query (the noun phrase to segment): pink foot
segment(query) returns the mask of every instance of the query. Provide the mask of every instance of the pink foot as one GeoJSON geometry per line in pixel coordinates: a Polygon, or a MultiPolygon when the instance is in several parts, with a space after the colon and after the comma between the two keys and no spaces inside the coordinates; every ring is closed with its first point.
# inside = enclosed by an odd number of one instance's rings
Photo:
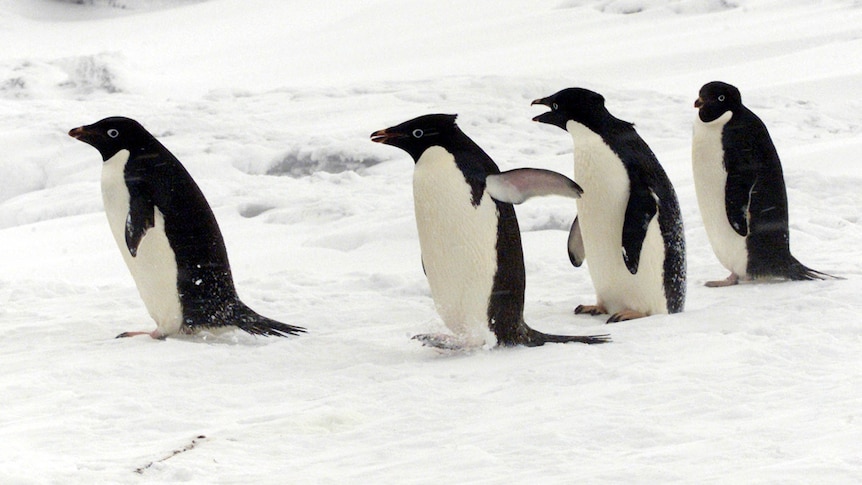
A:
{"type": "Polygon", "coordinates": [[[732,286],[738,284],[739,280],[740,280],[739,276],[732,272],[725,280],[709,281],[705,283],[705,286],[714,288],[717,287],[723,287],[732,286]]]}
{"type": "Polygon", "coordinates": [[[163,340],[166,338],[166,335],[163,335],[158,329],[151,332],[140,331],[128,332],[124,332],[116,336],[116,338],[124,338],[137,336],[142,335],[149,335],[152,339],[163,340]]]}
{"type": "Polygon", "coordinates": [[[616,313],[609,318],[606,323],[614,323],[642,318],[648,316],[647,314],[640,312],[632,310],[623,310],[616,313]]]}
{"type": "Polygon", "coordinates": [[[575,308],[574,313],[577,314],[588,314],[594,316],[608,313],[606,309],[603,305],[598,304],[596,305],[579,305],[575,308]]]}

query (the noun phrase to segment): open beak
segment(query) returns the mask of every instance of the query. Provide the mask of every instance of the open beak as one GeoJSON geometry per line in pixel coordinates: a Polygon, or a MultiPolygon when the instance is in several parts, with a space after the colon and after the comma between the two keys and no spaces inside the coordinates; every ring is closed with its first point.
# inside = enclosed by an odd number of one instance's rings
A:
{"type": "MultiPolygon", "coordinates": [[[[550,112],[546,112],[532,118],[532,121],[540,122],[549,123],[548,118],[550,112]]],[[[531,106],[539,105],[546,106],[550,107],[550,102],[545,98],[540,98],[532,101],[531,106]]]]}

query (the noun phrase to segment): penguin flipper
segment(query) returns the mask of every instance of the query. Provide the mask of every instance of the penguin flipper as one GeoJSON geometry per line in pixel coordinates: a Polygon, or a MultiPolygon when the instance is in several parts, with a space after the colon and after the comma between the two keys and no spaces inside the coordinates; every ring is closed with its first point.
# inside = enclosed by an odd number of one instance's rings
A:
{"type": "Polygon", "coordinates": [[[577,216],[576,216],[571,227],[568,239],[568,250],[569,258],[573,266],[580,267],[583,263],[586,257],[584,245],[579,223],[577,216]]]}
{"type": "Polygon", "coordinates": [[[533,168],[522,168],[496,174],[488,175],[485,179],[485,189],[492,198],[500,202],[515,204],[519,204],[530,198],[538,196],[557,195],[574,198],[579,198],[583,192],[582,188],[572,180],[565,176],[553,171],[533,168]]]}
{"type": "Polygon", "coordinates": [[[741,236],[747,236],[749,231],[749,209],[753,192],[757,179],[756,174],[750,171],[738,172],[740,171],[728,172],[725,189],[725,205],[728,221],[733,229],[741,236]]]}
{"type": "Polygon", "coordinates": [[[129,205],[130,209],[126,219],[125,230],[125,241],[131,255],[135,258],[139,246],[148,229],[154,227],[155,221],[155,207],[151,199],[141,194],[132,194],[130,198],[129,205]]]}
{"type": "Polygon", "coordinates": [[[622,256],[627,268],[632,275],[637,273],[641,251],[648,227],[652,219],[656,215],[658,208],[655,193],[645,186],[638,187],[633,183],[630,189],[630,194],[626,209],[622,233],[622,256]]]}

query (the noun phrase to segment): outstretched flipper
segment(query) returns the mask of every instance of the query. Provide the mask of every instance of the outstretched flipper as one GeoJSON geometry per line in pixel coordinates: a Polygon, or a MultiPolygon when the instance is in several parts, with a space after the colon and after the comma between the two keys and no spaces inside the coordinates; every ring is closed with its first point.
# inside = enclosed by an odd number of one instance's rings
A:
{"type": "Polygon", "coordinates": [[[631,187],[622,230],[622,255],[627,268],[632,275],[637,273],[642,248],[649,224],[657,212],[658,208],[655,194],[645,185],[637,186],[633,182],[631,187]]]}
{"type": "Polygon", "coordinates": [[[486,176],[485,189],[493,199],[504,203],[519,204],[530,198],[538,196],[557,195],[574,198],[579,198],[583,192],[579,185],[567,177],[549,170],[530,168],[523,168],[486,176]]]}
{"type": "Polygon", "coordinates": [[[577,217],[576,216],[571,227],[568,239],[568,252],[571,263],[576,267],[580,267],[583,263],[586,257],[583,239],[577,217]]]}

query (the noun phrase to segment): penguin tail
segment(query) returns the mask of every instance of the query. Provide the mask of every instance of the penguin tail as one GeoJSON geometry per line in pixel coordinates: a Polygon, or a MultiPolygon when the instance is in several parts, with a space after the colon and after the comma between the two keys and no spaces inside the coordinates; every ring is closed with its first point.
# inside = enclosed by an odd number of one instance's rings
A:
{"type": "Polygon", "coordinates": [[[802,280],[826,280],[830,279],[837,280],[841,280],[845,278],[835,276],[812,269],[804,265],[793,257],[791,255],[791,261],[786,273],[784,276],[788,279],[797,281],[802,280]]]}
{"type": "Polygon", "coordinates": [[[240,329],[253,335],[287,337],[307,332],[305,328],[286,324],[265,317],[257,313],[245,305],[241,303],[237,309],[237,314],[234,319],[234,324],[240,329]]]}
{"type": "Polygon", "coordinates": [[[591,345],[611,342],[611,338],[609,334],[582,336],[556,335],[542,333],[527,326],[527,330],[524,341],[520,343],[526,346],[531,347],[541,346],[547,343],[567,343],[571,342],[587,344],[591,345]]]}

